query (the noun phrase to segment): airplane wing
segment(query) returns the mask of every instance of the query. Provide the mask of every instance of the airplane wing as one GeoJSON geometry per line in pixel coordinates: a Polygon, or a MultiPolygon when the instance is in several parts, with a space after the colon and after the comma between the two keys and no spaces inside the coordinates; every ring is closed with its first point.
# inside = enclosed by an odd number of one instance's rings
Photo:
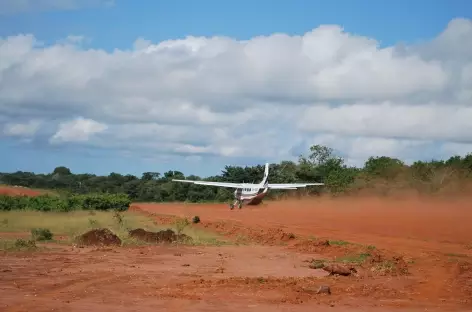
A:
{"type": "MultiPolygon", "coordinates": [[[[260,186],[256,184],[244,184],[240,183],[222,182],[201,181],[189,180],[185,180],[173,179],[172,181],[178,182],[191,183],[199,185],[215,186],[219,187],[234,188],[248,188],[246,187],[253,188],[260,186]]],[[[324,185],[324,183],[295,183],[289,184],[270,184],[270,183],[266,186],[271,189],[295,189],[308,186],[319,185],[324,185]]]]}
{"type": "Polygon", "coordinates": [[[268,186],[268,188],[273,189],[295,189],[310,186],[320,185],[324,185],[324,183],[296,183],[278,184],[273,184],[269,183],[268,186]]]}
{"type": "Polygon", "coordinates": [[[232,188],[240,188],[247,187],[247,185],[244,185],[240,183],[222,182],[201,181],[187,180],[183,180],[173,179],[172,181],[180,182],[191,183],[199,185],[203,185],[214,186],[232,188]]]}

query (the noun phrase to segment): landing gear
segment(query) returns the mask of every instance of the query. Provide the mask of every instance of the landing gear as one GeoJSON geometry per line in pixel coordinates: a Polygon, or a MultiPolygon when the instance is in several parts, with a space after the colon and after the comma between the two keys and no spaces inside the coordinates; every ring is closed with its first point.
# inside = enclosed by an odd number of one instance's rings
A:
{"type": "Polygon", "coordinates": [[[240,210],[242,207],[242,199],[241,201],[242,194],[242,190],[243,189],[239,188],[234,191],[234,199],[233,203],[230,204],[230,209],[232,210],[237,206],[240,210]]]}
{"type": "Polygon", "coordinates": [[[238,209],[241,209],[242,207],[242,202],[238,200],[235,200],[234,202],[230,204],[230,210],[232,210],[236,207],[238,207],[238,209]]]}

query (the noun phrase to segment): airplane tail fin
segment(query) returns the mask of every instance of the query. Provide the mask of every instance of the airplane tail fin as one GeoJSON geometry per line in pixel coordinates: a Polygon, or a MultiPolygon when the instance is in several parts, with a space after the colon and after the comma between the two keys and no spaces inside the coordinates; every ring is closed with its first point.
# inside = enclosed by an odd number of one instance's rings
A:
{"type": "Polygon", "coordinates": [[[263,179],[260,184],[263,185],[267,184],[268,182],[269,167],[269,163],[266,163],[265,166],[264,174],[263,179]]]}

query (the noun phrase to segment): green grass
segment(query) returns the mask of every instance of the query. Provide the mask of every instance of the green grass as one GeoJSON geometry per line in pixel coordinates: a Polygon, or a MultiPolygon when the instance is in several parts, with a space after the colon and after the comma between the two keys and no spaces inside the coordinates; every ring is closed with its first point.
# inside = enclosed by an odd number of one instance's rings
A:
{"type": "Polygon", "coordinates": [[[337,258],[336,261],[339,262],[351,264],[361,264],[365,262],[371,255],[368,253],[361,253],[359,254],[349,255],[337,258]]]}
{"type": "Polygon", "coordinates": [[[444,255],[451,257],[467,257],[469,256],[465,254],[451,253],[447,253],[444,255]]]}
{"type": "Polygon", "coordinates": [[[92,228],[106,227],[115,232],[126,231],[126,227],[133,228],[141,227],[147,230],[154,230],[155,226],[150,218],[136,213],[128,212],[122,213],[123,219],[121,226],[114,217],[114,212],[94,211],[76,211],[67,213],[53,212],[23,211],[7,211],[5,212],[0,212],[0,232],[29,232],[34,228],[47,228],[56,235],[76,236],[92,228]]]}
{"type": "Polygon", "coordinates": [[[329,244],[331,245],[335,245],[342,246],[351,244],[351,243],[346,241],[340,240],[329,240],[329,244]]]}
{"type": "MultiPolygon", "coordinates": [[[[52,232],[55,239],[59,236],[66,236],[69,240],[60,243],[70,243],[79,235],[95,228],[108,228],[122,239],[124,245],[140,245],[145,243],[136,240],[128,236],[128,231],[132,229],[142,228],[148,231],[155,231],[164,230],[170,228],[176,231],[177,224],[163,225],[155,224],[152,219],[140,213],[127,211],[118,214],[111,211],[75,211],[66,213],[54,212],[22,211],[2,211],[0,214],[0,232],[7,232],[30,233],[34,228],[48,229],[52,232]]],[[[228,243],[216,234],[196,228],[191,223],[182,230],[182,233],[192,237],[194,245],[223,245],[228,243]]]]}
{"type": "MultiPolygon", "coordinates": [[[[184,229],[182,233],[192,237],[193,241],[192,244],[197,246],[200,245],[212,246],[233,245],[230,241],[225,240],[223,237],[211,232],[205,231],[194,227],[190,226],[184,229]]],[[[169,227],[164,227],[167,228],[169,227]]]]}

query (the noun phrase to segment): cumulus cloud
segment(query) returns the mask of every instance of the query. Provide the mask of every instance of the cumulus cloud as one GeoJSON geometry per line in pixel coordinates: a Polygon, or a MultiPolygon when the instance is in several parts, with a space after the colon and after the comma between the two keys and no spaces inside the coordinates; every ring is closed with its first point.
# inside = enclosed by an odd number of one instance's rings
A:
{"type": "Polygon", "coordinates": [[[70,121],[60,122],[57,132],[51,137],[50,141],[51,143],[72,142],[82,142],[87,141],[94,135],[102,132],[107,129],[107,125],[97,122],[91,119],[87,119],[80,117],[70,121]]]}
{"type": "Polygon", "coordinates": [[[0,15],[24,13],[24,12],[37,11],[64,10],[75,10],[81,8],[85,8],[103,6],[111,6],[114,4],[114,0],[0,0],[0,15]]]}
{"type": "Polygon", "coordinates": [[[412,139],[435,140],[472,142],[472,107],[447,102],[443,103],[433,103],[413,105],[409,103],[399,102],[375,102],[370,104],[359,103],[349,104],[332,107],[326,104],[307,108],[299,125],[302,130],[333,133],[345,135],[358,135],[391,138],[398,137],[412,139]]]}
{"type": "Polygon", "coordinates": [[[45,45],[32,35],[19,35],[0,39],[0,118],[14,124],[22,120],[45,120],[48,127],[38,126],[41,134],[49,136],[49,144],[65,142],[124,151],[133,150],[135,154],[181,155],[203,160],[207,154],[228,157],[250,157],[272,161],[293,156],[293,152],[314,143],[323,142],[334,147],[353,162],[360,163],[369,155],[384,155],[405,158],[432,158],[424,151],[434,151],[435,158],[462,152],[472,141],[472,21],[465,19],[455,19],[435,38],[428,42],[409,46],[393,46],[381,48],[375,39],[349,33],[336,25],[322,25],[300,36],[276,34],[239,41],[226,37],[189,37],[155,43],[140,37],[132,45],[132,49],[108,51],[81,47],[81,36],[72,36],[52,45],[45,45]]]}

